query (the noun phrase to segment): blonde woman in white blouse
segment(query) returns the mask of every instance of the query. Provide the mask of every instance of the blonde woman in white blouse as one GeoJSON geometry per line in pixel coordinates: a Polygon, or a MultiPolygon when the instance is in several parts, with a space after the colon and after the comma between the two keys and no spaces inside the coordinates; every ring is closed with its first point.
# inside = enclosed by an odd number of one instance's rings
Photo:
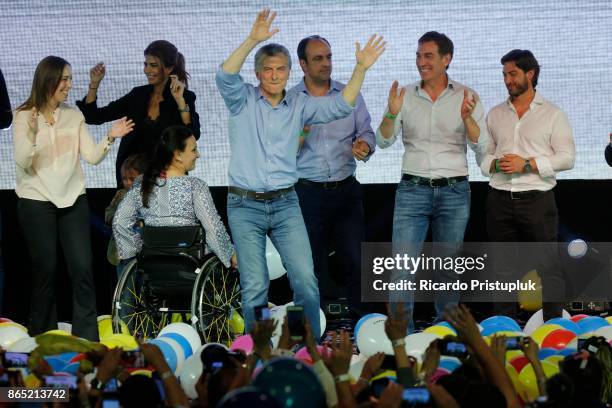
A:
{"type": "Polygon", "coordinates": [[[65,104],[72,85],[72,74],[70,64],[60,57],[48,56],[41,61],[36,68],[30,96],[15,112],[12,129],[16,170],[19,219],[29,252],[32,266],[32,292],[29,327],[32,336],[57,328],[55,293],[55,278],[57,266],[57,248],[59,243],[64,255],[73,290],[73,308],[72,331],[74,335],[92,340],[98,340],[95,292],[93,281],[89,223],[89,210],[85,192],[85,180],[80,162],[81,158],[92,164],[99,164],[107,154],[114,139],[123,137],[133,129],[133,122],[123,118],[114,123],[105,138],[96,144],[89,133],[80,111],[65,104]]]}

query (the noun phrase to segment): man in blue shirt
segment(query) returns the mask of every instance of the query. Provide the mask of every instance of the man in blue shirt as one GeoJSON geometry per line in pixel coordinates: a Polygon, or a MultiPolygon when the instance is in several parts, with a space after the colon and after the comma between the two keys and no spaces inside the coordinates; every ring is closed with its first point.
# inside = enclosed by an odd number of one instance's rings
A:
{"type": "MultiPolygon", "coordinates": [[[[356,169],[356,159],[366,161],[374,151],[376,142],[374,133],[370,124],[371,118],[361,94],[358,95],[353,113],[344,118],[320,125],[314,125],[305,130],[304,141],[298,154],[298,182],[295,187],[298,195],[311,246],[315,273],[319,281],[322,297],[338,297],[332,291],[328,274],[328,254],[335,249],[340,274],[348,279],[349,305],[351,315],[358,317],[364,313],[360,300],[360,275],[361,243],[365,238],[361,185],[354,176],[356,169]]],[[[299,44],[297,50],[300,65],[304,73],[304,79],[292,89],[310,96],[332,96],[344,90],[344,84],[331,80],[332,66],[332,54],[329,42],[325,39],[315,35],[303,39],[299,44]]]]}
{"type": "Polygon", "coordinates": [[[265,255],[266,234],[268,235],[279,252],[293,289],[295,305],[302,305],[316,338],[320,338],[318,285],[314,274],[311,251],[297,196],[293,187],[297,180],[296,160],[299,144],[299,135],[304,126],[329,122],[349,115],[356,100],[367,70],[384,51],[385,44],[380,37],[372,36],[363,49],[356,43],[356,65],[351,79],[342,92],[331,97],[313,98],[303,93],[285,90],[291,67],[291,59],[286,47],[272,43],[260,48],[255,55],[255,72],[259,83],[257,87],[244,83],[239,73],[248,54],[260,43],[270,38],[279,30],[270,28],[276,14],[264,9],[259,13],[247,38],[228,58],[217,71],[216,83],[230,113],[228,126],[231,152],[229,171],[228,219],[238,258],[242,290],[242,307],[247,332],[253,326],[255,306],[266,304],[269,281],[265,255]]]}

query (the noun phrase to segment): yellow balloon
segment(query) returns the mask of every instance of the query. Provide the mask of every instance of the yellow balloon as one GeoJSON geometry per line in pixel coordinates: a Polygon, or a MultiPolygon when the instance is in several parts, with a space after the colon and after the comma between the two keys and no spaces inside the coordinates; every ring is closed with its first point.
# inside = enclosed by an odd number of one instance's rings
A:
{"type": "Polygon", "coordinates": [[[606,321],[612,325],[612,316],[610,316],[606,318],[606,321]]]}
{"type": "Polygon", "coordinates": [[[523,355],[523,352],[520,350],[507,350],[506,353],[506,361],[510,361],[514,357],[523,355]]]}
{"type": "Polygon", "coordinates": [[[14,322],[2,322],[4,323],[0,323],[0,327],[16,327],[20,329],[26,333],[28,332],[28,329],[22,325],[18,323],[14,322]]]}
{"type": "Polygon", "coordinates": [[[448,335],[452,336],[456,336],[457,335],[455,331],[454,331],[450,328],[446,326],[436,325],[427,328],[422,331],[424,332],[431,333],[443,338],[448,335]]]}
{"type": "Polygon", "coordinates": [[[496,335],[500,336],[502,335],[508,337],[523,337],[526,335],[522,332],[518,331],[500,331],[495,333],[496,335]]]}
{"type": "Polygon", "coordinates": [[[381,373],[370,379],[370,382],[374,381],[381,378],[396,377],[397,377],[397,375],[396,371],[390,370],[386,370],[381,373]]]}
{"type": "Polygon", "coordinates": [[[138,370],[134,370],[130,372],[130,375],[144,375],[150,378],[152,377],[152,373],[150,370],[140,369],[138,370]]]}
{"type": "MultiPolygon", "coordinates": [[[[524,401],[531,401],[537,398],[539,395],[537,380],[532,366],[528,363],[521,371],[518,376],[520,383],[519,393],[524,401]]],[[[544,360],[541,364],[546,378],[549,378],[559,372],[559,367],[551,362],[544,360]]]]}
{"type": "MultiPolygon", "coordinates": [[[[102,340],[114,334],[113,329],[112,318],[109,316],[98,320],[98,324],[99,338],[102,340]]],[[[130,334],[128,326],[122,321],[120,321],[121,334],[125,334],[129,335],[130,334]]]]}
{"type": "Polygon", "coordinates": [[[566,357],[562,355],[552,355],[547,357],[543,360],[549,362],[558,366],[559,362],[560,362],[566,357]]]}
{"type": "Polygon", "coordinates": [[[521,282],[526,283],[530,281],[535,283],[536,289],[535,291],[519,291],[517,298],[520,306],[524,310],[534,312],[542,308],[542,289],[541,280],[536,270],[531,270],[525,274],[521,280],[521,282]]]}
{"type": "Polygon", "coordinates": [[[45,332],[44,334],[52,334],[66,336],[71,336],[71,334],[66,332],[62,330],[56,329],[45,332]]]}
{"type": "Polygon", "coordinates": [[[520,390],[520,383],[519,379],[518,374],[515,369],[510,363],[506,363],[506,371],[508,374],[516,391],[520,390]]]}
{"type": "Polygon", "coordinates": [[[245,325],[243,317],[234,309],[233,308],[229,319],[229,324],[231,331],[235,334],[243,334],[244,332],[245,325]]]}
{"type": "Polygon", "coordinates": [[[133,350],[139,347],[137,342],[132,336],[125,334],[118,333],[110,335],[101,340],[100,343],[110,348],[114,348],[118,347],[125,351],[133,350]]]}
{"type": "Polygon", "coordinates": [[[540,347],[545,337],[554,330],[563,329],[563,327],[559,325],[555,324],[544,324],[536,329],[530,336],[540,347]]]}

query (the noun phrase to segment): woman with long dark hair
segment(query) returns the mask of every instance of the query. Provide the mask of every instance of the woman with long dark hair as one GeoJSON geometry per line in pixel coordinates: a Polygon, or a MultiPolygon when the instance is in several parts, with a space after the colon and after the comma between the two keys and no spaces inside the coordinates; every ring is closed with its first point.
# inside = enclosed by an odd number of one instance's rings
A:
{"type": "Polygon", "coordinates": [[[142,247],[141,235],[132,228],[138,220],[143,220],[145,225],[154,226],[188,226],[201,224],[204,229],[208,248],[217,255],[224,265],[228,267],[236,265],[234,250],[226,230],[217,212],[207,184],[197,177],[189,176],[188,172],[194,169],[196,160],[200,157],[196,140],[189,128],[182,126],[172,126],[163,131],[152,158],[143,175],[135,180],[133,185],[119,205],[113,221],[113,232],[117,246],[119,258],[123,260],[134,258],[140,251],[142,247]]]}
{"type": "Polygon", "coordinates": [[[104,139],[96,144],[89,133],[83,116],[80,111],[65,104],[72,85],[72,73],[70,64],[60,57],[48,56],[39,63],[35,72],[30,97],[16,109],[13,125],[14,152],[16,164],[18,215],[32,264],[32,294],[29,327],[32,336],[57,328],[55,297],[55,278],[57,267],[57,248],[59,243],[63,251],[73,290],[73,308],[72,331],[74,335],[93,340],[98,340],[95,294],[93,281],[89,223],[89,210],[85,192],[85,179],[80,162],[81,158],[92,164],[99,164],[107,154],[114,140],[127,134],[133,129],[133,123],[125,117],[114,123],[104,139]]]}
{"type": "Polygon", "coordinates": [[[105,67],[103,63],[99,63],[90,70],[90,81],[88,93],[83,100],[76,103],[83,113],[88,124],[100,124],[126,116],[135,122],[134,132],[121,141],[116,161],[116,174],[117,186],[121,187],[121,165],[126,158],[134,154],[142,154],[151,155],[164,129],[174,125],[183,125],[189,128],[196,139],[200,138],[200,128],[199,117],[195,109],[196,94],[187,89],[189,75],[185,69],[185,58],[172,43],[164,40],[157,40],[148,45],[144,52],[144,71],[149,84],[134,88],[127,94],[103,107],[97,107],[97,97],[98,89],[105,74],[105,67]]]}

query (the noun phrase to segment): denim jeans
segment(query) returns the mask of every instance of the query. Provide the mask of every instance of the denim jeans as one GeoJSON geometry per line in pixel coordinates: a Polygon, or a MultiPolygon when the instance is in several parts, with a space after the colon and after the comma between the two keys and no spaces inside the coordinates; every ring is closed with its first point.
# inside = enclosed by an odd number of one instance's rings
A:
{"type": "MultiPolygon", "coordinates": [[[[468,180],[441,187],[433,187],[417,184],[410,181],[401,180],[396,191],[392,238],[394,251],[413,257],[417,257],[421,255],[422,246],[427,236],[428,229],[431,225],[433,242],[445,243],[441,247],[445,253],[436,252],[437,256],[449,256],[461,249],[465,231],[469,219],[471,194],[468,180]]],[[[414,331],[414,324],[412,318],[414,303],[414,294],[411,290],[403,292],[390,292],[390,302],[402,302],[410,320],[409,332],[414,331]]],[[[439,319],[447,306],[457,304],[459,300],[459,293],[451,291],[447,292],[437,291],[433,294],[436,312],[439,319]]],[[[428,277],[418,271],[412,276],[409,271],[394,271],[392,280],[397,281],[403,279],[413,280],[417,277],[423,279],[428,277]]],[[[452,271],[443,271],[435,271],[434,280],[438,282],[451,282],[456,280],[458,276],[452,271]]]]}
{"type": "Polygon", "coordinates": [[[320,331],[319,310],[320,306],[318,282],[314,274],[310,244],[296,193],[292,191],[271,200],[256,200],[229,192],[227,200],[228,220],[237,254],[242,292],[242,310],[247,332],[251,330],[254,320],[254,307],[268,303],[269,275],[265,257],[266,235],[268,235],[279,253],[294,293],[294,304],[303,306],[305,315],[311,325],[315,339],[318,341],[321,335],[320,331]]]}

